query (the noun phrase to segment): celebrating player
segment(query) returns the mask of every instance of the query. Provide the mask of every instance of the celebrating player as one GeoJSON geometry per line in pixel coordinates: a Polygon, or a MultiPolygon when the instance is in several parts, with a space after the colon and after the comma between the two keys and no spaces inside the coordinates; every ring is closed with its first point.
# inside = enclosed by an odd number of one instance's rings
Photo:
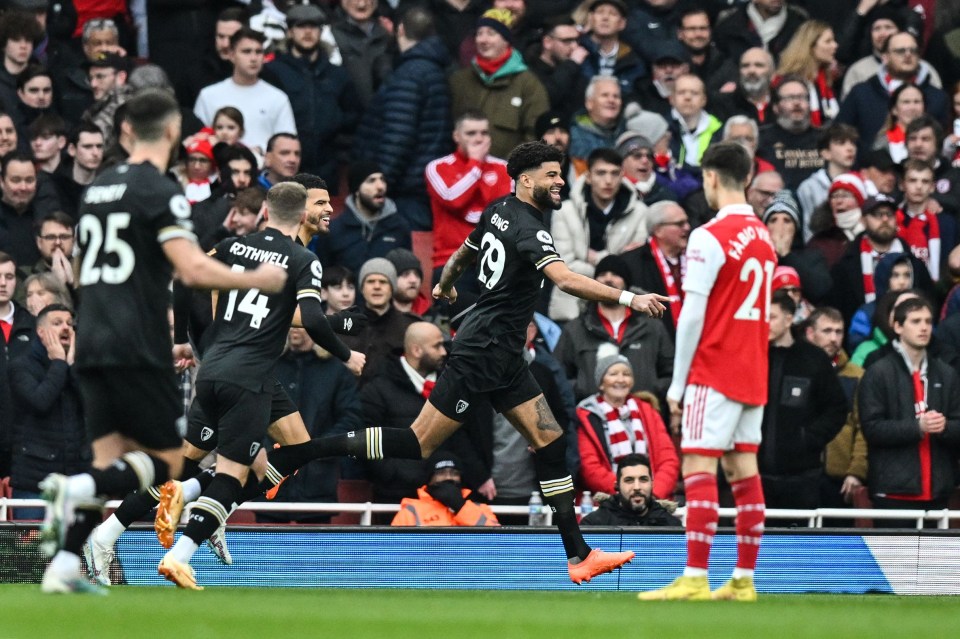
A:
{"type": "Polygon", "coordinates": [[[101,495],[123,495],[179,476],[182,464],[178,423],[183,418],[177,380],[171,364],[172,345],[167,317],[168,287],[174,270],[184,285],[201,288],[250,289],[244,296],[282,290],[287,272],[272,263],[247,272],[236,271],[206,256],[197,246],[190,219],[190,206],[180,189],[163,175],[180,140],[181,118],[177,102],[163,90],[144,90],[126,103],[127,119],[122,126],[134,141],[128,162],[102,174],[86,190],[79,211],[78,233],[81,258],[78,279],[81,300],[78,317],[76,367],[94,454],[93,471],[73,476],[50,475],[40,485],[49,504],[42,534],[43,551],[55,555],[43,578],[41,589],[50,593],[88,591],[93,587],[79,575],[81,545],[101,518],[101,495]]]}
{"type": "Polygon", "coordinates": [[[218,436],[217,473],[194,506],[186,531],[158,565],[158,573],[182,588],[199,589],[189,562],[199,545],[224,524],[234,504],[240,501],[245,483],[260,483],[249,471],[270,422],[275,365],[282,352],[290,325],[298,306],[303,325],[311,337],[352,368],[362,368],[363,355],[352,351],[334,336],[323,312],[319,290],[323,270],[315,255],[294,241],[304,218],[307,192],[303,186],[288,181],[273,186],[267,194],[267,229],[254,234],[221,242],[215,250],[216,257],[241,272],[264,262],[282,264],[292,276],[279,294],[264,295],[257,291],[224,293],[218,296],[216,318],[211,328],[212,337],[197,379],[197,400],[218,436]]]}
{"type": "Polygon", "coordinates": [[[516,183],[516,194],[495,202],[484,211],[478,224],[446,264],[432,295],[453,300],[457,295],[454,284],[466,266],[479,257],[478,271],[482,294],[459,329],[445,367],[428,400],[410,429],[371,428],[342,435],[317,439],[301,448],[313,449],[316,456],[351,455],[360,459],[426,458],[459,427],[478,400],[485,396],[526,438],[536,452],[536,471],[546,502],[552,507],[568,559],[568,573],[576,584],[622,566],[634,556],[633,552],[608,553],[588,547],[580,532],[573,503],[574,485],[564,460],[566,446],[562,428],[558,425],[522,356],[527,328],[545,275],[564,291],[584,299],[621,303],[636,311],[659,318],[669,298],[651,294],[639,295],[615,289],[569,270],[555,251],[553,239],[544,226],[543,213],[560,207],[562,154],[542,141],[520,144],[509,156],[507,171],[516,183]]]}
{"type": "Polygon", "coordinates": [[[720,210],[714,219],[691,233],[687,250],[687,272],[683,286],[686,296],[678,322],[675,367],[667,398],[674,424],[682,420],[683,473],[687,500],[687,564],[683,575],[664,588],[639,594],[641,600],[686,599],[732,599],[744,601],[756,600],[753,575],[764,525],[764,501],[756,458],[761,438],[761,424],[768,383],[768,340],[771,281],[777,260],[768,231],[745,201],[744,191],[751,169],[750,155],[737,143],[722,143],[709,147],[702,160],[705,197],[712,208],[720,210]],[[720,458],[736,502],[737,563],[731,580],[711,594],[707,577],[709,555],[718,519],[717,463],[720,458]]]}

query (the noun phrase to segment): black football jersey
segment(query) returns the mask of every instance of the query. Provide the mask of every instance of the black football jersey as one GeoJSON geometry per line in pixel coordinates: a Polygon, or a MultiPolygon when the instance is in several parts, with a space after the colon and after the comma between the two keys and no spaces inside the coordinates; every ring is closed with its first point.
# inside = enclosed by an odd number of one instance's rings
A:
{"type": "Polygon", "coordinates": [[[196,241],[192,228],[190,205],[178,185],[167,178],[151,163],[121,164],[97,177],[86,190],[80,203],[77,230],[80,250],[79,297],[76,364],[78,368],[105,367],[172,369],[172,340],[167,311],[171,299],[169,288],[173,270],[163,251],[161,244],[176,237],[196,241]]]}
{"type": "Polygon", "coordinates": [[[512,196],[493,203],[484,211],[478,224],[465,241],[467,246],[478,251],[477,264],[478,277],[481,292],[475,307],[468,315],[455,337],[455,343],[481,348],[495,342],[520,353],[525,343],[527,327],[533,316],[543,282],[542,268],[548,264],[561,260],[554,246],[553,238],[544,226],[542,212],[512,196]]]}
{"type": "Polygon", "coordinates": [[[277,230],[269,229],[239,238],[230,238],[216,245],[214,256],[235,270],[251,270],[263,263],[273,263],[287,270],[288,279],[282,292],[275,294],[264,294],[259,289],[219,291],[215,319],[206,336],[207,345],[198,379],[227,381],[257,392],[273,384],[275,365],[282,353],[299,299],[310,297],[320,300],[322,268],[317,256],[277,230]]]}

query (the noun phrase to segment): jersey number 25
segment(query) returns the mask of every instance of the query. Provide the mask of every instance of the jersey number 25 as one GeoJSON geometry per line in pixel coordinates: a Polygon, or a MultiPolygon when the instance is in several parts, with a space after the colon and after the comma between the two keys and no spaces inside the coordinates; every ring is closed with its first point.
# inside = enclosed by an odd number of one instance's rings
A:
{"type": "Polygon", "coordinates": [[[134,269],[136,261],[135,254],[130,244],[119,238],[119,232],[129,226],[131,218],[130,213],[119,212],[106,215],[105,224],[101,225],[100,219],[93,215],[84,215],[80,220],[78,230],[80,243],[85,249],[79,276],[79,286],[96,284],[101,281],[106,284],[122,284],[129,278],[134,269]],[[106,258],[111,255],[117,256],[115,266],[106,263],[106,258]],[[96,265],[102,249],[103,259],[100,266],[96,265]]]}

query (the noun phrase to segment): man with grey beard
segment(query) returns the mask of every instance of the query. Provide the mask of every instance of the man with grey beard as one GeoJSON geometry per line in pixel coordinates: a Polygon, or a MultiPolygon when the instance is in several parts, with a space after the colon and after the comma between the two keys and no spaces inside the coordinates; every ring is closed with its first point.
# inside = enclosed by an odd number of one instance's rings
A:
{"type": "Polygon", "coordinates": [[[809,91],[803,80],[794,76],[786,76],[773,92],[772,99],[774,103],[773,110],[776,115],[776,121],[761,128],[759,144],[756,155],[772,164],[783,178],[786,188],[796,191],[800,183],[816,171],[823,168],[824,160],[816,147],[820,133],[818,128],[813,126],[810,119],[809,91]]]}
{"type": "Polygon", "coordinates": [[[720,87],[719,93],[710,98],[711,109],[717,117],[724,121],[735,115],[744,115],[757,121],[760,125],[773,122],[776,117],[772,110],[771,91],[771,81],[774,71],[774,62],[770,53],[759,47],[753,47],[744,52],[739,61],[739,82],[729,82],[720,87]]]}

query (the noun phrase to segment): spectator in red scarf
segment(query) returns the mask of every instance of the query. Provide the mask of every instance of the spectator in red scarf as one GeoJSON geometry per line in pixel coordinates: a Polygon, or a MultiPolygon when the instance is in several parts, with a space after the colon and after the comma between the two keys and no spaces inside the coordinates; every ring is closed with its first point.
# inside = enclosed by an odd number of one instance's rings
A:
{"type": "Polygon", "coordinates": [[[781,56],[781,62],[777,72],[779,76],[794,75],[801,77],[806,81],[810,97],[811,123],[816,127],[822,126],[835,117],[839,110],[839,104],[834,91],[834,85],[837,75],[836,53],[838,46],[834,33],[828,24],[819,20],[809,20],[801,25],[792,38],[781,56]]]}
{"type": "Polygon", "coordinates": [[[667,499],[672,496],[680,468],[679,456],[661,417],[655,399],[647,393],[632,394],[633,369],[628,359],[617,352],[615,347],[604,347],[599,351],[594,380],[599,392],[588,397],[579,404],[577,410],[582,483],[585,489],[595,492],[608,492],[616,482],[617,462],[628,455],[637,453],[647,455],[651,461],[651,468],[654,479],[653,494],[656,499],[667,499]]]}

